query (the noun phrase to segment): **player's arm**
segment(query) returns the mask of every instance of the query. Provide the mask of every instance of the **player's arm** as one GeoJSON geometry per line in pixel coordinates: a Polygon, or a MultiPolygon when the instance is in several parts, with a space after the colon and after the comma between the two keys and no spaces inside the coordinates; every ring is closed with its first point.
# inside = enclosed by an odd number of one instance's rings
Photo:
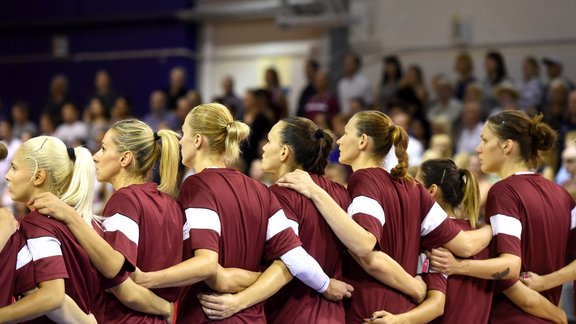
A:
{"type": "Polygon", "coordinates": [[[214,251],[206,249],[198,249],[194,251],[194,257],[168,268],[153,272],[147,272],[135,271],[132,277],[136,283],[150,289],[173,287],[181,287],[190,285],[199,282],[216,275],[218,263],[218,253],[214,251]]]}
{"type": "Polygon", "coordinates": [[[528,272],[523,275],[521,279],[528,287],[534,290],[539,292],[554,288],[568,282],[576,280],[576,259],[566,266],[554,272],[544,275],[539,275],[532,272],[528,272]]]}
{"type": "Polygon", "coordinates": [[[454,258],[450,251],[441,248],[439,249],[433,249],[430,258],[432,267],[438,271],[450,275],[465,275],[478,278],[490,280],[513,279],[518,278],[521,265],[521,258],[515,255],[507,253],[501,253],[498,257],[484,260],[478,260],[466,259],[462,260],[454,258]]]}
{"type": "Polygon", "coordinates": [[[17,323],[33,319],[46,314],[63,306],[65,293],[64,279],[55,279],[53,280],[45,281],[38,284],[38,288],[34,291],[21,299],[10,305],[0,308],[0,323],[17,323]]]}
{"type": "Polygon", "coordinates": [[[16,231],[18,227],[18,223],[15,219],[11,212],[6,208],[2,207],[0,210],[0,251],[3,249],[10,238],[16,231]]]}
{"type": "Polygon", "coordinates": [[[67,225],[67,226],[89,257],[92,263],[105,278],[110,279],[115,277],[121,270],[125,262],[125,258],[121,253],[117,251],[100,236],[95,232],[91,226],[87,224],[81,216],[70,206],[51,193],[47,192],[36,195],[28,205],[31,205],[42,214],[49,215],[67,225]]]}
{"type": "Polygon", "coordinates": [[[91,324],[96,324],[97,322],[96,318],[91,314],[87,314],[78,306],[76,302],[67,295],[65,295],[64,303],[61,307],[46,314],[47,317],[54,322],[59,323],[68,323],[91,324]]]}
{"type": "Polygon", "coordinates": [[[217,267],[216,274],[208,278],[204,281],[210,288],[219,293],[237,293],[247,288],[256,282],[257,278],[263,273],[259,272],[255,272],[238,268],[224,268],[218,264],[217,267]]]}
{"type": "Polygon", "coordinates": [[[369,255],[363,258],[351,254],[363,269],[369,274],[384,284],[398,290],[411,297],[416,303],[420,303],[426,296],[426,285],[424,282],[413,277],[404,270],[404,268],[388,255],[380,251],[372,251],[369,255]]]}
{"type": "Polygon", "coordinates": [[[563,310],[552,303],[537,292],[527,287],[522,282],[518,281],[512,286],[502,292],[517,306],[527,313],[537,317],[557,323],[567,323],[567,316],[563,310]]]}
{"type": "Polygon", "coordinates": [[[124,305],[134,310],[145,313],[162,316],[168,320],[172,319],[173,311],[173,304],[159,297],[148,289],[134,283],[134,281],[129,278],[120,284],[109,289],[109,292],[114,294],[124,305]]]}
{"type": "Polygon", "coordinates": [[[437,290],[429,290],[425,300],[415,308],[405,313],[395,315],[384,311],[380,311],[373,313],[370,319],[364,319],[364,323],[427,323],[438,317],[443,315],[445,303],[445,294],[437,290]]]}
{"type": "Polygon", "coordinates": [[[488,224],[478,229],[470,231],[460,231],[454,238],[444,245],[444,246],[455,254],[463,258],[468,258],[477,254],[488,246],[492,238],[492,228],[488,224]]]}

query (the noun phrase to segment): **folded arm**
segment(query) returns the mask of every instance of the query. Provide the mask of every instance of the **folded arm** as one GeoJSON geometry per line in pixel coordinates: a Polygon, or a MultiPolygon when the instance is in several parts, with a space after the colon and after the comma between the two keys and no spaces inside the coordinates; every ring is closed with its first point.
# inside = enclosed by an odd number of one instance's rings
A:
{"type": "Polygon", "coordinates": [[[547,299],[535,291],[527,287],[522,282],[518,281],[515,284],[503,292],[510,300],[525,312],[534,316],[557,323],[567,323],[567,318],[565,312],[560,308],[553,304],[547,299]]]}
{"type": "Polygon", "coordinates": [[[2,308],[0,308],[0,323],[17,323],[33,319],[44,315],[63,306],[65,293],[64,280],[62,279],[56,279],[48,281],[41,282],[36,290],[12,304],[2,308]]]}

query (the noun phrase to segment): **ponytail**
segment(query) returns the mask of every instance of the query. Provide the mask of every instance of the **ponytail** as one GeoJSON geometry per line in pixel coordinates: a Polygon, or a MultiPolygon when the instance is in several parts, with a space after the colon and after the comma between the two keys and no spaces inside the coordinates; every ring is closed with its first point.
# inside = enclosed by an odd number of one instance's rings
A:
{"type": "Polygon", "coordinates": [[[174,197],[176,195],[177,187],[176,189],[180,157],[180,153],[179,140],[177,135],[175,132],[168,130],[161,130],[154,134],[157,145],[161,145],[160,161],[159,165],[160,181],[158,188],[159,191],[166,193],[174,197]]]}
{"type": "Polygon", "coordinates": [[[84,220],[87,224],[92,225],[92,221],[95,217],[93,212],[92,203],[94,186],[95,170],[95,165],[91,154],[89,150],[83,147],[77,147],[73,149],[68,149],[68,153],[66,156],[70,158],[70,159],[75,158],[73,162],[73,168],[69,177],[71,177],[70,182],[66,190],[59,198],[67,204],[73,207],[76,211],[84,220]]]}
{"type": "Polygon", "coordinates": [[[240,143],[249,137],[250,133],[250,127],[246,124],[242,122],[233,120],[226,125],[227,131],[226,138],[224,144],[224,150],[226,158],[227,163],[231,163],[237,160],[241,153],[240,143]]]}
{"type": "Polygon", "coordinates": [[[393,125],[392,137],[393,143],[395,147],[395,152],[398,162],[398,163],[390,172],[392,176],[410,181],[413,181],[412,177],[407,173],[408,165],[408,155],[407,151],[408,141],[408,136],[406,132],[401,126],[393,125]]]}
{"type": "Polygon", "coordinates": [[[476,179],[474,175],[467,169],[460,169],[460,177],[464,187],[464,195],[462,203],[464,213],[468,218],[471,226],[474,230],[477,225],[480,209],[480,197],[478,184],[476,179]]]}

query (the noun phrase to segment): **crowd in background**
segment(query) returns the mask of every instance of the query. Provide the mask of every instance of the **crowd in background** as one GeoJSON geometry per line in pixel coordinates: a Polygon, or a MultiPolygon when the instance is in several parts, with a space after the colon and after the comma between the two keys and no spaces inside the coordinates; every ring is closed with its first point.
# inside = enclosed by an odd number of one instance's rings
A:
{"type": "MultiPolygon", "coordinates": [[[[563,74],[563,62],[554,56],[539,58],[528,56],[523,62],[521,80],[514,80],[508,75],[505,59],[500,52],[493,50],[487,52],[484,59],[485,79],[477,78],[471,55],[463,51],[454,59],[454,70],[431,76],[429,90],[424,70],[417,64],[403,65],[399,56],[391,55],[382,58],[382,71],[380,81],[373,85],[362,72],[362,61],[359,55],[349,54],[343,62],[345,76],[335,84],[330,84],[329,72],[313,59],[308,60],[304,71],[307,81],[300,94],[298,102],[289,103],[280,76],[274,67],[267,68],[264,77],[264,88],[254,87],[241,94],[235,92],[233,75],[223,78],[221,93],[213,98],[203,98],[197,90],[187,88],[187,73],[182,67],[175,67],[170,71],[167,87],[149,93],[149,111],[143,116],[137,116],[155,130],[170,129],[180,132],[185,117],[192,108],[204,102],[220,102],[230,109],[235,118],[251,126],[251,136],[242,148],[242,158],[236,167],[253,177],[267,183],[274,181],[260,170],[261,147],[266,143],[268,132],[277,121],[288,116],[290,104],[295,106],[296,115],[309,118],[324,129],[330,129],[336,138],[343,135],[345,125],[351,115],[361,110],[376,109],[389,115],[395,123],[405,128],[410,137],[408,151],[410,165],[414,172],[423,160],[443,157],[452,158],[462,167],[466,167],[476,173],[483,200],[493,181],[481,173],[475,151],[484,121],[491,115],[504,110],[522,110],[531,115],[543,114],[545,121],[559,133],[558,150],[546,156],[540,171],[564,185],[571,193],[576,195],[576,147],[573,139],[576,128],[576,93],[573,82],[563,74]]],[[[114,90],[112,78],[106,70],[99,70],[94,77],[94,91],[83,104],[69,101],[69,82],[64,74],[54,75],[49,87],[49,97],[44,107],[30,107],[25,100],[4,108],[5,117],[0,121],[0,137],[14,153],[21,143],[37,135],[52,135],[62,139],[68,146],[85,145],[91,152],[96,152],[106,131],[114,122],[132,117],[131,100],[114,90]],[[42,111],[37,123],[32,120],[31,111],[42,111]]],[[[325,174],[337,182],[346,183],[349,170],[338,163],[338,149],[335,147],[325,174]]],[[[96,191],[96,206],[102,205],[112,189],[100,185],[96,191]]],[[[2,177],[0,184],[3,205],[12,205],[2,177]]],[[[5,174],[10,164],[10,157],[0,164],[0,174],[5,174]]],[[[25,206],[14,205],[18,215],[25,215],[25,206]]],[[[394,155],[390,154],[386,167],[391,168],[394,163],[394,155]]],[[[182,168],[182,178],[192,172],[182,168]]]]}

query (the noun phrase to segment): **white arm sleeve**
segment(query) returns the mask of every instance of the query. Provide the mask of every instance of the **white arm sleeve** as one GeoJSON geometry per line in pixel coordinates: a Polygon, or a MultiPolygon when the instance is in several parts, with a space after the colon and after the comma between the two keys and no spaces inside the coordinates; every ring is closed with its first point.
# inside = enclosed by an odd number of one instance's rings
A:
{"type": "Polygon", "coordinates": [[[315,259],[311,256],[300,246],[287,252],[279,258],[285,263],[285,264],[293,276],[297,278],[310,287],[320,293],[326,292],[330,282],[330,279],[315,259]]]}

